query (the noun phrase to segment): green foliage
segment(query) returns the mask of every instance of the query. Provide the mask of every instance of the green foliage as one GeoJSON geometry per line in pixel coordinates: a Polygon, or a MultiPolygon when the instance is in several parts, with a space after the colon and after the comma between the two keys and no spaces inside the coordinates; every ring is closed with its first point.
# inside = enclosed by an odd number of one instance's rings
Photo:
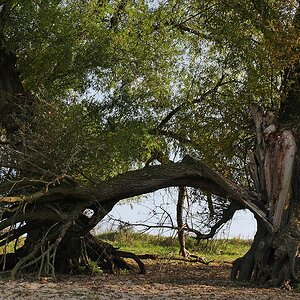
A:
{"type": "Polygon", "coordinates": [[[90,261],[89,262],[90,272],[91,270],[92,274],[103,275],[104,273],[102,269],[98,266],[96,262],[90,261]]]}
{"type": "Polygon", "coordinates": [[[35,163],[58,174],[63,170],[74,176],[96,177],[101,180],[132,168],[148,159],[153,149],[162,148],[168,153],[167,143],[163,138],[154,136],[148,132],[161,117],[157,115],[170,104],[171,81],[174,76],[173,65],[174,53],[179,52],[176,47],[172,48],[173,38],[166,38],[167,34],[153,31],[153,24],[161,12],[149,10],[148,6],[142,2],[137,3],[128,1],[124,7],[120,7],[123,2],[115,1],[111,2],[79,1],[51,1],[47,4],[43,1],[27,2],[17,1],[11,9],[9,21],[4,28],[7,48],[16,50],[18,57],[18,64],[25,87],[33,92],[37,99],[33,121],[26,133],[27,144],[31,146],[27,152],[35,163]]]}
{"type": "Polygon", "coordinates": [[[300,293],[300,284],[296,284],[296,285],[293,289],[294,292],[296,293],[300,293]]]}
{"type": "Polygon", "coordinates": [[[244,160],[246,150],[253,145],[249,105],[253,102],[258,102],[266,109],[278,110],[282,93],[281,89],[284,70],[295,62],[298,56],[297,46],[299,42],[295,1],[201,1],[171,1],[161,2],[121,0],[108,1],[84,0],[68,1],[24,1],[16,0],[11,2],[7,17],[1,29],[5,47],[17,53],[17,61],[24,87],[31,90],[36,98],[34,119],[26,136],[32,143],[28,151],[38,166],[50,168],[55,173],[63,170],[80,179],[95,178],[100,180],[143,165],[156,149],[170,157],[176,153],[178,158],[187,153],[192,153],[236,181],[245,182],[244,160]],[[175,108],[180,108],[162,127],[157,127],[175,108]]]}

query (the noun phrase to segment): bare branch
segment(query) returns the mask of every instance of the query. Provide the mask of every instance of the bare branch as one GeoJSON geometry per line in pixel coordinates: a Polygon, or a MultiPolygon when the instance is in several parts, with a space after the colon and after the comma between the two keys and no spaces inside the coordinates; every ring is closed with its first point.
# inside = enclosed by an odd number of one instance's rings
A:
{"type": "Polygon", "coordinates": [[[209,239],[215,236],[216,232],[227,222],[232,218],[234,214],[237,210],[241,209],[241,206],[238,204],[234,202],[233,201],[225,211],[224,209],[221,219],[216,222],[211,228],[209,233],[205,234],[203,234],[197,230],[193,229],[194,228],[187,227],[187,230],[196,234],[196,239],[198,240],[209,239]]]}
{"type": "MultiPolygon", "coordinates": [[[[195,104],[197,103],[201,103],[205,98],[217,92],[217,91],[221,86],[232,83],[237,82],[236,80],[224,81],[224,80],[226,76],[224,73],[216,83],[213,88],[205,92],[197,98],[192,100],[191,102],[195,104]]],[[[153,132],[162,130],[175,114],[177,114],[181,109],[190,104],[188,100],[189,97],[187,97],[186,102],[184,102],[176,107],[160,122],[156,128],[152,130],[153,132]]]]}

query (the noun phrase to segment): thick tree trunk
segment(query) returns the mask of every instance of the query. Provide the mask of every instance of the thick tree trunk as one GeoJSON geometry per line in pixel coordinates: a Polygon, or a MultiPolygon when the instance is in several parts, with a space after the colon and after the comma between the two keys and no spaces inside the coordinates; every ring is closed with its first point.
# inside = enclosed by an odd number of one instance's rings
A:
{"type": "MultiPolygon", "coordinates": [[[[287,116],[292,116],[291,122],[287,125],[277,124],[271,112],[264,114],[258,106],[254,106],[253,111],[256,129],[257,143],[255,151],[249,155],[250,161],[249,168],[256,190],[261,196],[261,202],[268,210],[268,218],[273,226],[272,231],[268,230],[263,223],[258,220],[258,229],[252,247],[245,256],[234,262],[231,276],[233,280],[237,279],[243,281],[247,281],[251,280],[258,284],[266,284],[272,286],[283,286],[289,289],[294,283],[299,282],[299,274],[298,276],[299,264],[298,254],[300,243],[300,207],[299,203],[300,189],[300,164],[299,159],[300,151],[296,144],[297,128],[290,124],[298,125],[298,116],[287,111],[284,112],[284,119],[287,120],[287,116]]],[[[293,92],[293,104],[297,105],[293,92]]],[[[284,105],[285,110],[288,105],[284,105]]]]}
{"type": "Polygon", "coordinates": [[[232,280],[249,281],[260,285],[281,286],[288,288],[299,282],[299,276],[298,272],[300,269],[300,262],[298,257],[300,242],[300,237],[299,214],[298,215],[299,208],[292,205],[288,208],[289,214],[289,218],[287,224],[276,231],[272,232],[267,231],[264,225],[263,225],[258,222],[258,229],[251,247],[244,257],[237,259],[233,264],[232,272],[231,276],[232,280]]]}
{"type": "Polygon", "coordinates": [[[9,144],[16,149],[21,150],[25,149],[27,131],[30,124],[30,119],[32,116],[33,97],[29,92],[24,90],[23,86],[16,68],[16,56],[5,48],[0,46],[0,129],[2,129],[0,132],[0,144],[9,144]]]}

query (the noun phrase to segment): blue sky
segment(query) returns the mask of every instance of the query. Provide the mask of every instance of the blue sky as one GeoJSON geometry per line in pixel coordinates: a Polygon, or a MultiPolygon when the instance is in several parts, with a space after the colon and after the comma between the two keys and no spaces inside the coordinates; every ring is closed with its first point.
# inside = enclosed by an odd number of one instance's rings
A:
{"type": "MultiPolygon", "coordinates": [[[[168,196],[157,192],[149,195],[140,202],[126,202],[120,206],[120,204],[116,205],[109,215],[112,219],[120,219],[124,222],[133,223],[142,223],[151,216],[153,220],[159,221],[160,215],[152,211],[154,207],[164,204],[163,208],[167,208],[167,210],[170,215],[175,221],[175,205],[171,203],[172,199],[168,196]]],[[[236,212],[232,221],[228,222],[224,227],[224,229],[219,232],[218,236],[224,238],[231,237],[237,237],[245,239],[252,239],[256,231],[256,222],[253,216],[253,214],[248,211],[245,210],[236,212]]],[[[166,230],[162,231],[156,229],[149,232],[153,234],[176,235],[175,231],[166,230]]],[[[100,230],[110,229],[114,221],[108,221],[108,217],[106,220],[100,224],[100,230]]],[[[159,209],[154,210],[157,212],[162,211],[159,209]]],[[[137,227],[142,231],[143,227],[137,227]]],[[[114,223],[118,225],[118,222],[114,223]]]]}

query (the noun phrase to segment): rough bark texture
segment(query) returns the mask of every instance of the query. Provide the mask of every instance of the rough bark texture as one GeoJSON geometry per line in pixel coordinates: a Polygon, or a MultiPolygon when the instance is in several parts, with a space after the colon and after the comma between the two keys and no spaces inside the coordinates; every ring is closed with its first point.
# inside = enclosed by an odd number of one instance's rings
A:
{"type": "Polygon", "coordinates": [[[179,190],[178,194],[178,198],[176,210],[177,214],[176,214],[178,230],[177,235],[178,233],[178,239],[180,248],[179,253],[181,255],[185,258],[189,256],[189,252],[187,250],[185,246],[185,232],[184,228],[185,224],[183,220],[184,201],[186,197],[186,191],[185,187],[180,187],[179,190]]]}
{"type": "Polygon", "coordinates": [[[267,218],[272,224],[272,231],[268,230],[260,220],[258,220],[258,229],[252,246],[248,253],[234,263],[231,276],[233,280],[252,281],[258,284],[265,284],[271,286],[282,286],[288,288],[299,281],[299,260],[298,255],[300,243],[299,194],[299,154],[299,149],[297,145],[299,132],[299,99],[298,86],[294,84],[300,79],[297,67],[294,71],[289,72],[289,76],[293,76],[293,82],[288,86],[280,115],[281,123],[277,123],[273,113],[269,112],[264,113],[257,105],[253,105],[253,115],[255,123],[257,141],[255,150],[249,153],[249,169],[257,193],[261,195],[261,203],[268,209],[267,218]]]}

